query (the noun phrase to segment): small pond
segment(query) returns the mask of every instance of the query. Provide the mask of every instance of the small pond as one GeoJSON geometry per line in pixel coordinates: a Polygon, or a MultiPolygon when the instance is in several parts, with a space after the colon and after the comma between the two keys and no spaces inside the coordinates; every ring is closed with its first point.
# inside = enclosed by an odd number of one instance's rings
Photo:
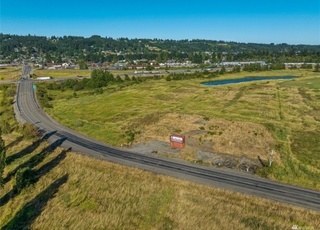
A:
{"type": "Polygon", "coordinates": [[[288,80],[297,78],[294,76],[283,76],[269,77],[265,76],[267,77],[250,77],[234,79],[219,80],[215,81],[205,82],[202,84],[209,86],[214,86],[231,84],[247,82],[255,81],[270,80],[288,80]]]}

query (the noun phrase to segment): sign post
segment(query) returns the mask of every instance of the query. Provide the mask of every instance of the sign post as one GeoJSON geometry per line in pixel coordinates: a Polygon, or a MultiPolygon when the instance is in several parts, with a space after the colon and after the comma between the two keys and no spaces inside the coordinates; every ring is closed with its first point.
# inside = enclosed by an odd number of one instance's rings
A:
{"type": "Polygon", "coordinates": [[[185,146],[185,136],[178,135],[172,134],[174,135],[170,135],[170,145],[172,148],[176,148],[183,149],[185,146]]]}

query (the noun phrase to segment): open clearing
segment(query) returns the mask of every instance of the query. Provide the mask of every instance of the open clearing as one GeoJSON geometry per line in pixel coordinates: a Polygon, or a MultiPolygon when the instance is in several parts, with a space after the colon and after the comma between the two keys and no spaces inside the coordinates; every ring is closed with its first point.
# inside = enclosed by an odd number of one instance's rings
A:
{"type": "MultiPolygon", "coordinates": [[[[183,80],[179,81],[151,80],[138,84],[122,87],[116,84],[106,87],[103,94],[91,95],[84,91],[78,91],[76,98],[73,91],[49,91],[49,96],[55,98],[52,102],[53,109],[46,109],[55,119],[64,124],[83,133],[116,146],[121,146],[149,154],[158,154],[176,157],[199,163],[227,167],[247,171],[257,171],[260,175],[285,182],[304,186],[316,189],[320,189],[318,180],[320,173],[319,149],[320,111],[319,99],[320,95],[319,74],[302,70],[288,71],[272,71],[246,74],[246,76],[279,76],[288,75],[299,76],[294,80],[286,81],[280,80],[255,82],[215,87],[202,86],[201,80],[183,80]],[[169,137],[172,133],[185,135],[187,139],[187,147],[180,151],[169,149],[169,137]],[[272,148],[275,152],[273,159],[273,167],[261,167],[268,164],[272,148]]],[[[227,74],[220,78],[230,78],[243,77],[245,73],[239,74],[227,74]]]]}

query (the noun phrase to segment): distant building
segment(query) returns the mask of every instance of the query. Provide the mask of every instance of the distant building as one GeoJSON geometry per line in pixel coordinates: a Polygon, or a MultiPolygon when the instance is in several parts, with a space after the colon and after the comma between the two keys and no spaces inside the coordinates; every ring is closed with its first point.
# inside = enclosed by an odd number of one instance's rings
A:
{"type": "Polygon", "coordinates": [[[241,66],[253,64],[261,64],[259,65],[264,66],[267,64],[263,61],[247,61],[245,62],[221,62],[220,65],[223,66],[241,66]]]}
{"type": "Polygon", "coordinates": [[[36,80],[49,80],[53,78],[49,76],[44,76],[42,77],[37,77],[36,80]]]}

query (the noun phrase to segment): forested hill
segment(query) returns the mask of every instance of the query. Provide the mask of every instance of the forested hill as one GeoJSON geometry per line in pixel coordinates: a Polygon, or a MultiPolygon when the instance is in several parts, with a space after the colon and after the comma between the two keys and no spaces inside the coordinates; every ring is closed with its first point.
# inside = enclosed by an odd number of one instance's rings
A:
{"type": "Polygon", "coordinates": [[[37,57],[44,57],[48,61],[60,61],[57,59],[71,59],[97,62],[142,59],[154,59],[158,61],[179,60],[189,60],[196,63],[200,63],[208,59],[213,62],[230,61],[263,60],[267,62],[320,62],[320,45],[303,45],[275,44],[266,44],[244,43],[209,40],[172,40],[150,39],[135,39],[121,38],[115,39],[107,37],[103,37],[95,35],[88,38],[75,36],[52,37],[36,36],[20,36],[16,35],[0,34],[0,51],[1,59],[12,59],[21,58],[21,54],[24,58],[37,57]]]}

